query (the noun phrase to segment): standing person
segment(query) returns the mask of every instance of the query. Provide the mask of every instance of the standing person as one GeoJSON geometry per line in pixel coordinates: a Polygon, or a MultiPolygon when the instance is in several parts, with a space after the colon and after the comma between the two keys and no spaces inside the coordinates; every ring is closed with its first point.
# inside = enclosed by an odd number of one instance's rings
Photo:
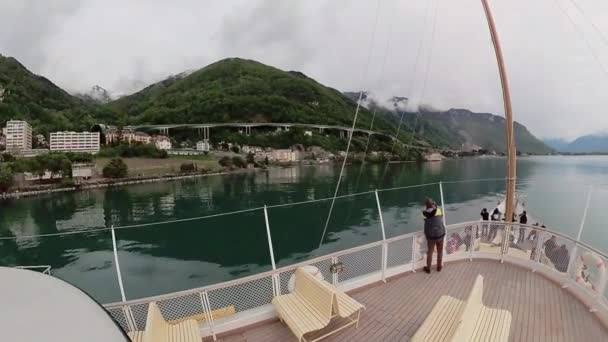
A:
{"type": "MultiPolygon", "coordinates": [[[[520,225],[526,225],[528,221],[527,214],[528,213],[524,210],[522,214],[520,216],[519,221],[520,225]]],[[[518,243],[522,243],[524,241],[525,237],[525,228],[521,226],[520,227],[519,232],[518,243]]]]}
{"type": "Polygon", "coordinates": [[[482,236],[487,236],[488,232],[488,224],[485,222],[489,221],[489,213],[486,208],[483,208],[480,214],[482,221],[486,221],[483,223],[482,224],[482,236]]]}
{"type": "MultiPolygon", "coordinates": [[[[488,234],[488,239],[491,244],[493,240],[494,240],[497,235],[497,231],[500,225],[496,224],[491,224],[490,227],[489,236],[488,234]]],[[[497,222],[500,221],[501,213],[498,208],[495,208],[491,216],[491,221],[497,222]]]]}
{"type": "Polygon", "coordinates": [[[437,249],[437,271],[440,272],[442,268],[443,242],[446,232],[442,217],[443,215],[442,211],[436,205],[432,199],[427,199],[425,203],[425,210],[423,210],[424,222],[424,231],[427,242],[427,266],[423,267],[426,274],[431,272],[432,257],[435,246],[437,249]]]}

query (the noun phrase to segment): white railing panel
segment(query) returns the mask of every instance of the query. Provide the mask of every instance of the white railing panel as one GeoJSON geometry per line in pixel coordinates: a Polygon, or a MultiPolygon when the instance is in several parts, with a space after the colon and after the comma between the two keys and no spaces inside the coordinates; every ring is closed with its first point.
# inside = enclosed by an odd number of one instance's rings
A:
{"type": "Polygon", "coordinates": [[[160,300],[156,302],[165,320],[170,321],[182,320],[195,317],[204,317],[206,312],[201,301],[199,293],[193,293],[191,294],[160,300]]]}
{"type": "Polygon", "coordinates": [[[513,225],[511,231],[509,238],[509,246],[506,252],[507,255],[518,258],[529,260],[538,261],[539,255],[538,244],[539,235],[538,230],[520,225],[513,225]]]}
{"type": "Polygon", "coordinates": [[[143,302],[145,303],[140,303],[129,306],[135,326],[135,330],[141,331],[145,330],[147,318],[148,308],[149,302],[143,302]]]}
{"type": "Polygon", "coordinates": [[[469,253],[473,247],[473,243],[475,242],[473,238],[473,234],[475,234],[476,224],[471,224],[462,226],[450,227],[446,229],[446,239],[444,243],[444,257],[447,256],[469,253]]]}
{"type": "Polygon", "coordinates": [[[571,256],[575,249],[575,243],[572,241],[559,235],[546,231],[539,231],[540,240],[542,243],[540,252],[538,262],[552,269],[565,275],[567,274],[571,256]]]}
{"type": "Polygon", "coordinates": [[[114,307],[116,308],[107,309],[108,312],[115,321],[120,325],[123,330],[127,332],[131,330],[128,323],[128,320],[122,307],[114,307]]]}
{"type": "MultiPolygon", "coordinates": [[[[222,288],[219,288],[208,291],[209,303],[212,311],[233,307],[236,313],[258,308],[271,303],[273,296],[273,290],[272,275],[260,278],[222,288]]],[[[223,318],[214,316],[214,320],[217,324],[217,320],[223,318]]]]}
{"type": "Polygon", "coordinates": [[[412,244],[414,237],[408,237],[406,238],[392,241],[388,243],[387,268],[392,268],[406,265],[412,263],[412,244]]]}
{"type": "Polygon", "coordinates": [[[372,247],[349,253],[338,257],[338,261],[343,264],[343,271],[338,276],[338,281],[341,283],[356,278],[377,272],[381,272],[382,268],[382,245],[372,247]]]}
{"type": "Polygon", "coordinates": [[[580,245],[576,245],[576,252],[571,267],[570,277],[581,287],[585,289],[590,293],[596,296],[601,300],[605,300],[606,296],[606,283],[608,280],[608,276],[606,267],[608,260],[589,249],[580,245]]]}

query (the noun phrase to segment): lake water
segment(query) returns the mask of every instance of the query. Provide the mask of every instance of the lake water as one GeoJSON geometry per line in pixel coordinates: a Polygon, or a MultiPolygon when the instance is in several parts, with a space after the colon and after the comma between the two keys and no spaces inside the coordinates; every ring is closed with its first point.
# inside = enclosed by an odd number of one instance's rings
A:
{"type": "MultiPolygon", "coordinates": [[[[284,266],[315,256],[380,240],[381,232],[374,192],[337,199],[323,242],[319,247],[331,201],[319,201],[297,205],[289,204],[332,197],[339,172],[338,166],[322,165],[240,173],[161,183],[51,195],[0,202],[0,236],[9,238],[0,240],[0,265],[51,265],[53,274],[82,288],[104,303],[121,300],[113,260],[111,234],[109,230],[47,237],[27,237],[31,235],[61,233],[115,226],[120,264],[127,298],[132,299],[202,286],[265,271],[271,269],[263,209],[229,215],[198,219],[189,219],[269,205],[268,214],[277,266],[284,266]],[[185,221],[156,224],[181,219],[185,221]]],[[[608,228],[605,223],[608,217],[602,207],[608,199],[608,157],[531,157],[518,159],[518,192],[525,197],[529,214],[549,227],[574,237],[578,232],[590,184],[595,184],[590,209],[581,240],[602,250],[608,250],[608,228]]],[[[506,169],[505,160],[498,158],[479,158],[420,164],[353,165],[346,168],[340,195],[443,181],[447,224],[479,219],[479,212],[484,206],[491,210],[504,194],[506,169]],[[450,182],[480,179],[502,179],[490,181],[450,182]]],[[[387,237],[422,230],[420,207],[426,196],[440,201],[438,184],[420,187],[379,192],[387,237]]]]}

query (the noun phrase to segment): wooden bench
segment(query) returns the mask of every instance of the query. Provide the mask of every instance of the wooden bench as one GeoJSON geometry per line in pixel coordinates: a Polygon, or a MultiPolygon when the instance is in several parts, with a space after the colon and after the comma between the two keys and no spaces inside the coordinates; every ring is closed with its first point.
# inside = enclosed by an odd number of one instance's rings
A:
{"type": "Polygon", "coordinates": [[[359,317],[363,306],[345,294],[338,291],[330,284],[317,279],[299,267],[295,274],[295,288],[293,293],[275,297],[272,301],[281,321],[285,322],[290,329],[298,339],[298,341],[307,341],[304,335],[311,332],[318,331],[328,326],[332,318],[336,316],[348,318],[349,322],[311,341],[317,341],[334,333],[354,324],[358,326],[359,317]],[[357,320],[349,317],[357,312],[357,320]]]}
{"type": "Polygon", "coordinates": [[[149,305],[145,331],[137,331],[129,332],[128,335],[133,342],[201,342],[201,338],[198,323],[192,319],[175,324],[170,324],[165,321],[156,303],[152,302],[149,305]]]}
{"type": "Polygon", "coordinates": [[[509,311],[489,308],[484,306],[482,301],[483,291],[483,277],[479,274],[466,302],[447,296],[442,296],[439,300],[414,336],[410,341],[423,341],[427,342],[444,341],[464,342],[473,341],[491,341],[504,342],[508,341],[510,327],[512,318],[509,311]]]}

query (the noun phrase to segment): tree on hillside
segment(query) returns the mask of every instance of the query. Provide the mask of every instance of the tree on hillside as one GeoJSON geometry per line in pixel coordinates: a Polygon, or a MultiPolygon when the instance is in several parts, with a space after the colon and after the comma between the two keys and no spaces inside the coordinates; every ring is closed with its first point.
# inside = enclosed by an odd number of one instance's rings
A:
{"type": "Polygon", "coordinates": [[[5,164],[0,164],[0,192],[5,192],[12,186],[13,182],[13,171],[9,165],[5,164]]]}
{"type": "Polygon", "coordinates": [[[121,158],[114,158],[103,168],[102,173],[105,178],[112,178],[114,179],[119,178],[123,178],[127,177],[128,171],[128,167],[121,158]]]}

